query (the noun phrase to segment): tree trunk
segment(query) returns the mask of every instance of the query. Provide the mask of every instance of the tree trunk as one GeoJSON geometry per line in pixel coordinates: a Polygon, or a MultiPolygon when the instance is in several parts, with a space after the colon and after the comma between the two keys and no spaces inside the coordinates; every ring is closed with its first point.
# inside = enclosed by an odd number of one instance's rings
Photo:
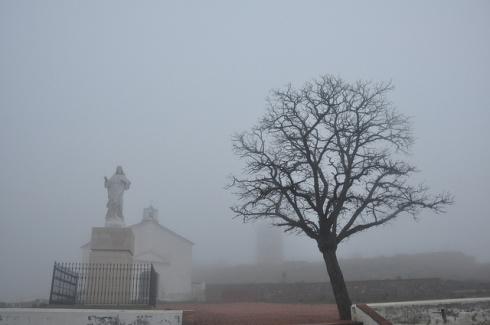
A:
{"type": "Polygon", "coordinates": [[[351,320],[351,301],[347,289],[343,275],[338,262],[335,249],[327,249],[322,253],[324,259],[331,284],[336,302],[338,310],[341,320],[351,320]]]}

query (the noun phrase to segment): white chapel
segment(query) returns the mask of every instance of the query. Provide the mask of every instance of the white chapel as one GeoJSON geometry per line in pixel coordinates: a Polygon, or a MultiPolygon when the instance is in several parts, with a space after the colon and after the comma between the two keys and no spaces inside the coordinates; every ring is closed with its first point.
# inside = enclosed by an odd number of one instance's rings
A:
{"type": "MultiPolygon", "coordinates": [[[[134,237],[134,246],[133,263],[152,263],[159,275],[159,289],[158,296],[159,300],[168,301],[183,301],[191,299],[192,291],[191,284],[192,254],[193,243],[189,240],[160,224],[158,218],[158,210],[151,206],[144,209],[142,219],[139,223],[126,227],[132,230],[134,237]]],[[[83,260],[88,263],[91,249],[90,242],[81,247],[83,260]]]]}

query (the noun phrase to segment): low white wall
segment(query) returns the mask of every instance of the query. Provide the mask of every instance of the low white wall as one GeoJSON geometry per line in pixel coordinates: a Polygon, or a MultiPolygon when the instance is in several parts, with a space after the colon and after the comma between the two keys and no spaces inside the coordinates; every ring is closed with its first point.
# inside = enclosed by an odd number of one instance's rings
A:
{"type": "Polygon", "coordinates": [[[70,309],[26,308],[0,308],[0,325],[98,325],[152,325],[156,324],[177,325],[182,325],[182,320],[183,312],[176,310],[116,310],[94,309],[70,309]]]}
{"type": "Polygon", "coordinates": [[[369,304],[370,307],[395,325],[402,324],[406,325],[449,324],[467,325],[486,324],[490,324],[490,297],[488,298],[478,298],[456,299],[417,301],[387,303],[369,304]],[[441,310],[444,309],[445,321],[441,310]]]}
{"type": "Polygon", "coordinates": [[[352,320],[360,322],[364,325],[379,325],[378,321],[373,320],[373,318],[367,314],[365,312],[355,305],[353,305],[352,308],[352,320]]]}

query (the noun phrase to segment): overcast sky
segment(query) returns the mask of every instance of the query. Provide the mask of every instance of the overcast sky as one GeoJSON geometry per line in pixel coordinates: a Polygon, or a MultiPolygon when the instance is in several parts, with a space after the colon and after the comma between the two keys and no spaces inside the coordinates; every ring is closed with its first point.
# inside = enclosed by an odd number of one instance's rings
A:
{"type": "MultiPolygon", "coordinates": [[[[228,210],[234,199],[224,188],[229,174],[239,172],[241,164],[231,153],[231,134],[250,128],[263,115],[269,90],[291,83],[297,86],[324,73],[333,74],[350,81],[361,79],[392,81],[396,88],[390,97],[400,112],[412,117],[416,141],[410,158],[421,170],[419,177],[436,191],[450,190],[457,201],[445,215],[422,214],[419,222],[404,219],[349,240],[340,251],[343,257],[385,255],[431,251],[458,250],[490,262],[490,215],[488,210],[490,175],[490,2],[486,1],[257,1],[38,1],[0,0],[0,300],[25,299],[47,295],[52,263],[56,260],[79,260],[79,247],[89,240],[91,227],[104,225],[106,194],[102,177],[111,176],[119,163],[133,184],[125,196],[126,223],[140,222],[143,208],[151,203],[159,209],[161,223],[195,242],[193,260],[197,263],[247,263],[255,261],[254,225],[244,225],[228,210]]],[[[303,237],[288,236],[285,241],[286,259],[321,260],[315,244],[303,237]]]]}

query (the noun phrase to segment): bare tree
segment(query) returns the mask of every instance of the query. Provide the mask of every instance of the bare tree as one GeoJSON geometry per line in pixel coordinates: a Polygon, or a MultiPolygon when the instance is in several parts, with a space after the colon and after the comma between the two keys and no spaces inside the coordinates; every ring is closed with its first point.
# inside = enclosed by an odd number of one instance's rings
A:
{"type": "Polygon", "coordinates": [[[234,152],[246,162],[242,176],[234,177],[231,185],[239,199],[238,204],[231,209],[245,222],[260,219],[270,219],[271,223],[288,231],[302,232],[316,241],[325,262],[341,319],[351,319],[350,307],[351,303],[336,253],[339,244],[349,236],[387,222],[402,215],[415,215],[424,209],[442,212],[445,206],[452,203],[452,196],[448,193],[429,195],[427,187],[423,185],[414,186],[409,183],[410,177],[417,169],[401,160],[412,143],[410,124],[406,117],[396,112],[386,97],[392,89],[391,84],[359,81],[351,84],[329,75],[305,84],[301,89],[288,88],[274,91],[268,101],[268,111],[258,124],[249,131],[236,135],[233,140],[234,152]]]}

